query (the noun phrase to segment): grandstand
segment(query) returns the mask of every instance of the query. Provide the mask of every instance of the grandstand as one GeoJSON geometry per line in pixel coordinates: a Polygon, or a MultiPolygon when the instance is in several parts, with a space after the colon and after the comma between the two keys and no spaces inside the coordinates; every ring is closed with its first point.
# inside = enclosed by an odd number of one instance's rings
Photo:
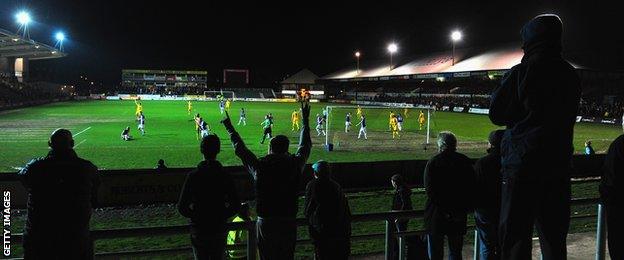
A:
{"type": "MultiPolygon", "coordinates": [[[[490,48],[472,48],[456,50],[456,62],[453,66],[450,52],[440,52],[404,58],[402,62],[391,69],[387,62],[361,63],[359,71],[354,66],[331,73],[317,80],[317,84],[323,85],[329,99],[411,103],[415,105],[428,106],[453,110],[455,106],[466,108],[489,108],[489,94],[498,85],[503,74],[513,66],[520,63],[523,53],[519,44],[507,44],[498,47],[490,48]]],[[[581,103],[581,111],[588,121],[603,122],[603,118],[612,123],[620,123],[623,112],[621,96],[623,91],[618,87],[624,84],[624,73],[602,71],[582,66],[582,61],[577,58],[570,61],[576,69],[582,82],[583,96],[584,102],[581,103]]]]}
{"type": "Polygon", "coordinates": [[[6,30],[0,28],[0,109],[18,107],[45,103],[69,97],[73,92],[73,86],[54,84],[34,84],[29,81],[29,65],[31,61],[59,58],[66,56],[65,53],[54,47],[29,39],[23,37],[6,30]]]}
{"type": "Polygon", "coordinates": [[[120,91],[123,93],[150,94],[196,94],[203,93],[207,86],[207,71],[189,71],[167,70],[138,70],[124,69],[122,72],[122,88],[120,91]]]}

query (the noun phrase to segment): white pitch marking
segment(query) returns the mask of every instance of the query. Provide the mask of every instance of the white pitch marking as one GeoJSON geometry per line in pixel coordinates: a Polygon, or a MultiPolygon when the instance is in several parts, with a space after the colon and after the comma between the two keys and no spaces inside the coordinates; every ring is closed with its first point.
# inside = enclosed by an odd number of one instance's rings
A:
{"type": "Polygon", "coordinates": [[[92,128],[90,127],[92,126],[88,127],[85,129],[73,135],[73,137],[75,137],[82,133],[83,133],[88,130],[92,128]]]}
{"type": "Polygon", "coordinates": [[[74,144],[74,149],[78,147],[80,145],[84,143],[87,139],[85,139],[83,140],[77,144],[75,146],[74,144]]]}

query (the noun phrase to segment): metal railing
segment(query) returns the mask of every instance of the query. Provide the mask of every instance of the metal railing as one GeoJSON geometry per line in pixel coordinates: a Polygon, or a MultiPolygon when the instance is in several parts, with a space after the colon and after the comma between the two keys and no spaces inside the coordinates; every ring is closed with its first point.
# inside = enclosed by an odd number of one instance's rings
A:
{"type": "MultiPolygon", "coordinates": [[[[384,238],[385,242],[384,250],[385,259],[406,259],[406,237],[425,234],[425,230],[395,232],[393,226],[396,219],[414,219],[423,217],[424,210],[411,210],[407,211],[395,211],[352,215],[352,223],[385,221],[385,233],[355,235],[351,236],[351,241],[367,240],[384,238]],[[394,256],[394,246],[398,241],[398,256],[394,256]]],[[[93,240],[136,237],[162,236],[188,234],[189,229],[187,225],[129,228],[98,230],[91,230],[91,236],[93,240]]],[[[584,214],[571,216],[572,220],[597,218],[596,243],[595,260],[604,260],[606,251],[606,235],[604,210],[597,198],[581,198],[572,200],[570,205],[598,205],[597,214],[584,214]]],[[[255,221],[250,222],[240,222],[228,223],[225,227],[229,230],[244,230],[248,231],[246,244],[227,245],[226,249],[231,250],[247,249],[247,259],[255,260],[257,253],[257,242],[255,228],[255,221]]],[[[191,247],[185,247],[131,251],[97,253],[96,256],[129,256],[179,253],[190,252],[191,247]]],[[[479,243],[477,231],[475,229],[474,250],[473,259],[479,260],[479,243]]],[[[307,220],[300,217],[297,221],[297,226],[307,226],[307,220]]],[[[17,234],[13,236],[14,243],[21,243],[23,234],[17,234]]],[[[310,244],[312,240],[308,239],[298,239],[296,244],[310,244]]],[[[475,226],[469,226],[471,230],[475,226]]]]}

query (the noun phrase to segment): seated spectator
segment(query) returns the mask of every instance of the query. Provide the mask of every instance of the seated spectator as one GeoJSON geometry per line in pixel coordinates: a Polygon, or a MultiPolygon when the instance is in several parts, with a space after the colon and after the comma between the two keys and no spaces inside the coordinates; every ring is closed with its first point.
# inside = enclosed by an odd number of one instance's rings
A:
{"type": "Polygon", "coordinates": [[[586,155],[595,155],[595,152],[592,146],[592,142],[588,140],[588,141],[585,142],[585,146],[584,153],[586,155]]]}
{"type": "Polygon", "coordinates": [[[220,162],[215,159],[220,151],[220,139],[215,135],[209,135],[202,138],[200,150],[205,158],[196,168],[188,174],[182,189],[177,207],[180,214],[190,219],[191,242],[195,259],[223,259],[224,257],[227,231],[225,225],[228,219],[238,211],[240,204],[232,177],[225,172],[220,162]]]}
{"type": "Polygon", "coordinates": [[[432,260],[442,260],[444,255],[444,238],[448,238],[449,250],[449,259],[462,259],[463,238],[467,230],[467,213],[473,209],[473,201],[471,195],[474,191],[475,176],[470,159],[461,153],[456,152],[457,140],[452,132],[440,132],[437,142],[439,149],[439,153],[433,156],[427,163],[424,173],[424,181],[427,197],[425,208],[424,220],[427,233],[429,257],[432,260]]]}
{"type": "Polygon", "coordinates": [[[620,135],[610,146],[606,157],[600,187],[600,191],[602,203],[605,207],[607,224],[607,237],[609,252],[611,259],[624,259],[624,251],[621,244],[624,240],[624,225],[622,225],[624,198],[624,193],[623,176],[618,176],[624,174],[624,135],[620,135]]]}
{"type": "Polygon", "coordinates": [[[495,130],[490,133],[489,138],[489,146],[487,155],[477,160],[474,167],[476,175],[476,185],[473,190],[476,191],[475,206],[475,223],[480,243],[479,253],[480,259],[487,260],[496,260],[500,258],[498,243],[498,230],[500,210],[501,180],[501,163],[500,144],[505,130],[495,130]]]}
{"type": "Polygon", "coordinates": [[[90,221],[92,210],[96,204],[96,197],[99,184],[99,178],[97,174],[97,167],[89,161],[80,158],[73,149],[74,143],[71,132],[65,129],[57,129],[52,134],[48,143],[51,149],[46,156],[29,162],[19,173],[22,182],[28,193],[27,214],[23,237],[24,259],[93,259],[94,254],[92,241],[90,237],[90,221]]]}
{"type": "Polygon", "coordinates": [[[331,179],[331,169],[329,164],[324,161],[319,161],[312,166],[314,173],[314,179],[307,184],[306,190],[304,214],[308,221],[308,227],[309,233],[315,247],[315,259],[348,259],[350,253],[351,215],[349,206],[345,195],[342,191],[340,185],[331,179]]]}

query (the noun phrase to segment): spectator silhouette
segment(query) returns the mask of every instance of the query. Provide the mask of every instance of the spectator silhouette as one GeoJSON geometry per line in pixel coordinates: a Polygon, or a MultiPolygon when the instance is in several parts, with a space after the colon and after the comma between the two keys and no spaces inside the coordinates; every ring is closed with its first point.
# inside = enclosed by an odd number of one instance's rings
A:
{"type": "Polygon", "coordinates": [[[158,171],[156,172],[164,171],[168,168],[165,164],[165,161],[163,159],[159,159],[157,163],[157,165],[155,169],[158,171]]]}
{"type": "Polygon", "coordinates": [[[624,225],[622,225],[624,198],[624,186],[622,182],[622,176],[618,176],[624,174],[624,135],[620,135],[610,146],[605,161],[603,175],[601,181],[600,188],[601,199],[606,211],[608,242],[609,252],[611,259],[624,259],[624,251],[622,248],[622,241],[624,241],[624,225]]]}
{"type": "Polygon", "coordinates": [[[228,112],[222,123],[230,135],[236,154],[241,160],[243,164],[254,180],[256,193],[257,227],[258,246],[261,259],[293,259],[297,233],[296,216],[298,209],[298,194],[301,176],[302,172],[311,150],[311,143],[309,123],[310,105],[306,102],[301,102],[302,109],[303,125],[297,152],[293,155],[288,152],[289,142],[288,138],[283,135],[276,136],[270,140],[268,155],[258,159],[245,145],[242,139],[233,127],[228,112]]]}
{"type": "Polygon", "coordinates": [[[595,155],[595,151],[592,146],[592,142],[588,140],[588,141],[585,142],[585,146],[584,153],[586,155],[595,155]]]}
{"type": "Polygon", "coordinates": [[[531,255],[533,228],[535,223],[540,239],[541,251],[545,259],[566,259],[566,236],[569,228],[570,212],[570,183],[571,161],[573,150],[573,130],[580,99],[580,82],[575,70],[570,64],[561,57],[561,45],[562,23],[558,16],[548,14],[535,17],[524,26],[521,32],[524,54],[521,62],[504,75],[501,85],[492,94],[489,115],[492,122],[497,125],[507,126],[501,145],[501,160],[503,172],[500,225],[501,255],[503,259],[530,259],[531,255]]]}
{"type": "Polygon", "coordinates": [[[24,259],[93,259],[93,245],[90,235],[89,224],[93,208],[96,204],[96,197],[99,184],[99,178],[97,174],[97,167],[89,161],[79,158],[73,149],[74,143],[71,132],[65,129],[57,129],[51,135],[48,144],[51,149],[46,157],[31,160],[19,174],[23,184],[28,193],[27,210],[27,219],[25,224],[23,240],[24,259]]]}
{"type": "Polygon", "coordinates": [[[500,213],[501,173],[501,165],[500,144],[505,130],[495,130],[490,133],[489,138],[489,146],[487,155],[477,160],[474,166],[476,177],[476,185],[474,189],[476,193],[475,204],[475,223],[480,243],[479,253],[480,259],[487,260],[495,260],[500,259],[500,252],[498,236],[498,229],[500,213]]]}
{"type": "Polygon", "coordinates": [[[427,163],[424,174],[424,181],[427,197],[424,218],[427,233],[429,257],[432,260],[442,260],[444,253],[444,237],[448,238],[449,252],[449,259],[462,259],[463,238],[467,230],[467,213],[473,209],[473,202],[470,195],[474,192],[475,175],[470,159],[461,153],[456,152],[457,140],[451,132],[441,132],[438,136],[439,153],[433,156],[427,163]]]}
{"type": "MultiPolygon", "coordinates": [[[[406,184],[402,176],[398,174],[396,174],[391,177],[391,183],[394,189],[393,201],[392,202],[391,210],[412,210],[411,190],[406,184]]],[[[395,219],[394,232],[406,231],[407,230],[409,219],[395,219]]],[[[394,255],[398,257],[398,241],[396,241],[393,250],[394,255]]]]}
{"type": "Polygon", "coordinates": [[[332,180],[330,165],[325,161],[319,161],[312,166],[315,178],[307,184],[306,190],[304,214],[308,221],[308,229],[315,248],[315,259],[348,259],[350,253],[351,215],[347,199],[339,184],[332,180]]]}
{"type": "Polygon", "coordinates": [[[177,207],[180,214],[190,219],[191,242],[195,259],[224,259],[227,230],[225,226],[229,218],[235,215],[241,205],[235,187],[233,179],[230,174],[225,172],[220,162],[215,159],[220,151],[220,139],[215,135],[208,135],[202,138],[200,150],[204,158],[193,171],[189,172],[182,189],[177,207]]]}

